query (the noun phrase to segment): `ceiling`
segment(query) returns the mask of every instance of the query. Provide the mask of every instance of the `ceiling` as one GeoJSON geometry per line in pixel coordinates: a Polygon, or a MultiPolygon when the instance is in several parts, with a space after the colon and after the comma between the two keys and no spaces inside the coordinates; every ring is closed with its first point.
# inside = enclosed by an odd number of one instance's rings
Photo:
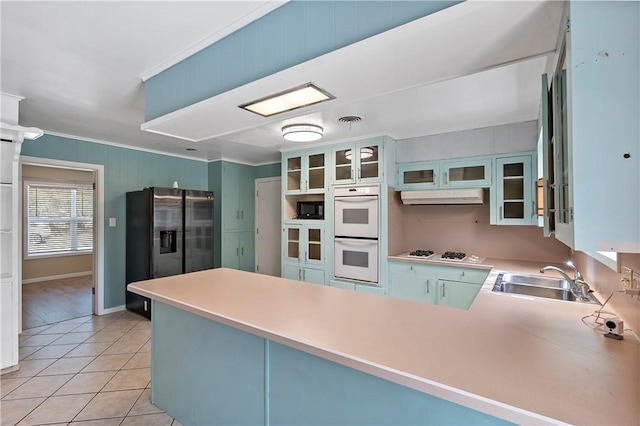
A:
{"type": "Polygon", "coordinates": [[[26,98],[20,104],[20,125],[40,127],[47,132],[205,160],[227,159],[256,164],[279,161],[279,151],[308,145],[284,143],[280,130],[283,125],[302,122],[321,125],[326,131],[321,144],[380,135],[401,139],[537,119],[541,76],[555,47],[563,6],[562,2],[469,1],[322,56],[144,124],[144,79],[285,3],[260,1],[170,2],[44,2],[0,1],[1,23],[1,91],[26,98]],[[311,81],[336,96],[334,100],[265,119],[237,108],[240,104],[311,81]],[[350,126],[337,121],[344,115],[359,115],[363,120],[350,126]],[[216,113],[217,121],[208,119],[216,113]]]}

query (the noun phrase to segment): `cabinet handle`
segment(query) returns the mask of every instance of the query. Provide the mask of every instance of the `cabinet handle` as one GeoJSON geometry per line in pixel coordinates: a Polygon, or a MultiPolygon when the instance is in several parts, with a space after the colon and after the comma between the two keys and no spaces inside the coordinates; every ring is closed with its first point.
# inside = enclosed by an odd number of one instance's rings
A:
{"type": "Polygon", "coordinates": [[[243,221],[244,217],[244,211],[241,211],[240,217],[243,221]]]}
{"type": "Polygon", "coordinates": [[[238,209],[237,211],[236,218],[239,219],[240,217],[240,213],[238,209]]]}
{"type": "Polygon", "coordinates": [[[446,185],[448,182],[448,172],[445,172],[444,175],[444,184],[446,185]]]}
{"type": "Polygon", "coordinates": [[[361,179],[361,168],[358,168],[358,179],[361,179]]]}
{"type": "Polygon", "coordinates": [[[536,210],[535,207],[535,201],[532,201],[532,218],[535,217],[536,213],[535,215],[536,212],[534,211],[536,210]]]}
{"type": "Polygon", "coordinates": [[[351,168],[350,173],[350,179],[353,180],[354,178],[354,172],[353,168],[351,168]]]}
{"type": "Polygon", "coordinates": [[[305,259],[305,262],[309,261],[308,260],[308,253],[309,252],[305,251],[305,257],[304,255],[305,259]]]}
{"type": "Polygon", "coordinates": [[[445,295],[445,283],[443,283],[442,286],[442,296],[444,299],[445,295]]]}
{"type": "Polygon", "coordinates": [[[306,190],[309,190],[309,183],[307,179],[305,182],[305,186],[306,190]]]}
{"type": "Polygon", "coordinates": [[[429,294],[430,292],[430,280],[427,280],[426,283],[426,294],[429,294]]]}
{"type": "Polygon", "coordinates": [[[239,256],[239,249],[237,246],[236,251],[236,255],[239,256]]]}
{"type": "Polygon", "coordinates": [[[241,250],[241,255],[244,256],[244,247],[242,247],[241,250]]]}
{"type": "Polygon", "coordinates": [[[306,270],[303,269],[302,271],[303,277],[303,281],[306,281],[306,270]]]}
{"type": "Polygon", "coordinates": [[[410,271],[413,271],[413,267],[414,266],[410,265],[410,271]]]}
{"type": "Polygon", "coordinates": [[[499,216],[500,220],[503,220],[503,206],[500,206],[499,210],[500,212],[499,216]]]}
{"type": "Polygon", "coordinates": [[[302,269],[299,269],[299,280],[302,280],[302,269]]]}

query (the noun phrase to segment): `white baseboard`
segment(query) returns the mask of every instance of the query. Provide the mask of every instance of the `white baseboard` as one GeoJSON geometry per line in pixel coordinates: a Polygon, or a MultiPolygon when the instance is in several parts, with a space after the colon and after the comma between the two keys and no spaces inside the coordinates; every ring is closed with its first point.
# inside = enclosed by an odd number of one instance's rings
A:
{"type": "Polygon", "coordinates": [[[27,284],[52,280],[70,278],[84,276],[88,275],[92,275],[93,271],[85,271],[81,272],[50,276],[27,279],[22,280],[22,284],[27,284]]]}
{"type": "Polygon", "coordinates": [[[100,311],[96,314],[99,315],[104,315],[113,313],[123,311],[127,308],[126,307],[125,305],[120,305],[115,307],[99,310],[100,311]]]}

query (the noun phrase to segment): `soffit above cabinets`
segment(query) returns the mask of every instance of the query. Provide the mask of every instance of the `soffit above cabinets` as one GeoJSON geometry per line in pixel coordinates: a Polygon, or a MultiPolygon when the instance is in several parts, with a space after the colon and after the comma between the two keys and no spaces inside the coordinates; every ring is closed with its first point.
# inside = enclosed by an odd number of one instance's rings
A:
{"type": "Polygon", "coordinates": [[[293,67],[142,124],[141,129],[207,145],[222,141],[271,149],[285,149],[291,146],[283,141],[281,129],[284,125],[301,123],[321,125],[324,129],[323,143],[355,139],[383,134],[399,139],[537,119],[539,96],[539,79],[555,46],[562,7],[558,2],[477,2],[471,1],[454,6],[293,67]],[[266,118],[252,114],[237,107],[243,103],[291,88],[311,81],[336,96],[335,100],[266,118]],[[337,119],[345,115],[363,116],[362,122],[352,125],[338,123],[337,119]]]}

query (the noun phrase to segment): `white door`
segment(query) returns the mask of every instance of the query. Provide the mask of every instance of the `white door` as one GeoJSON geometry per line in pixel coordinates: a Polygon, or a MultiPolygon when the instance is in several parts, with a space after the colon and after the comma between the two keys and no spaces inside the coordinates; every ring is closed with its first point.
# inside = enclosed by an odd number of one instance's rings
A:
{"type": "Polygon", "coordinates": [[[256,202],[255,221],[256,225],[255,234],[256,247],[255,260],[255,269],[257,273],[275,276],[280,276],[281,264],[281,234],[280,230],[281,220],[281,177],[269,178],[256,179],[256,202]]]}

